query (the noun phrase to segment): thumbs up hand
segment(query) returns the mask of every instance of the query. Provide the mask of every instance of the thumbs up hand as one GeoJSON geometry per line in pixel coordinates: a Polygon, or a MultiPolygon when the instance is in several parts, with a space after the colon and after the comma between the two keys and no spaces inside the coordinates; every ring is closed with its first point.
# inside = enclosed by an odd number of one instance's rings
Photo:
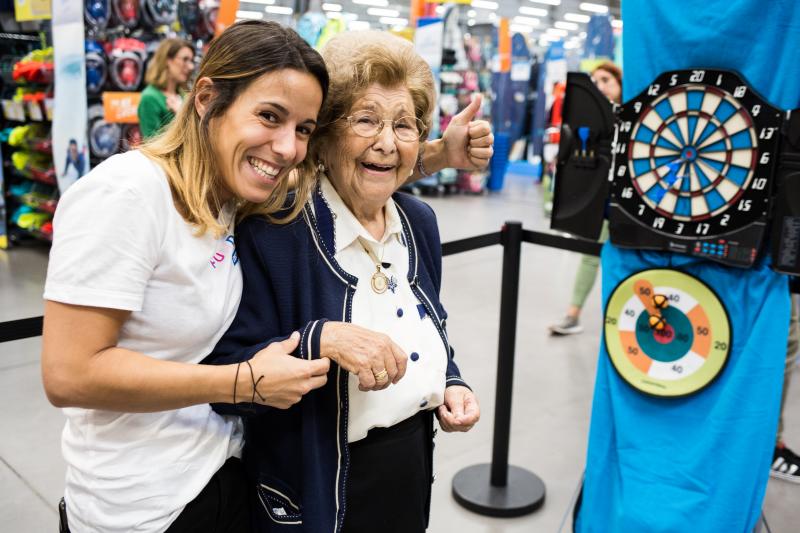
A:
{"type": "Polygon", "coordinates": [[[490,124],[484,120],[473,120],[480,110],[482,102],[482,95],[477,93],[468,106],[452,118],[448,126],[443,133],[442,138],[446,160],[446,167],[464,170],[481,170],[487,167],[493,152],[493,137],[490,124]]]}

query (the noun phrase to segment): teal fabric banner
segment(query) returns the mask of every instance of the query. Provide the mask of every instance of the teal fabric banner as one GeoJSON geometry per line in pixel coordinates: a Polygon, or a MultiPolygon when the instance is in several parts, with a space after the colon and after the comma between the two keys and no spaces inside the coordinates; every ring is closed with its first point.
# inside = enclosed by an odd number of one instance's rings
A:
{"type": "MultiPolygon", "coordinates": [[[[575,528],[579,532],[625,533],[634,532],[751,533],[761,512],[776,435],[789,319],[788,279],[770,270],[764,259],[750,269],[742,270],[674,254],[623,250],[606,243],[602,256],[603,308],[616,285],[634,272],[649,268],[673,267],[700,278],[719,295],[729,314],[734,338],[728,363],[716,381],[695,395],[680,399],[653,398],[640,393],[619,378],[602,343],[595,387],[582,505],[575,528]]],[[[779,109],[800,108],[800,3],[788,0],[762,2],[754,0],[674,0],[667,2],[624,0],[623,5],[624,36],[624,101],[634,97],[664,71],[697,67],[733,69],[741,73],[753,88],[779,109]]]]}
{"type": "Polygon", "coordinates": [[[602,261],[604,307],[613,289],[631,273],[650,268],[676,268],[701,279],[717,293],[729,314],[733,339],[727,364],[715,382],[694,395],[679,399],[648,397],[621,380],[610,362],[604,343],[601,347],[594,394],[583,498],[576,531],[606,533],[646,532],[651,533],[751,533],[761,511],[776,434],[789,320],[789,296],[786,277],[775,273],[762,261],[745,271],[683,256],[662,253],[622,250],[608,243],[603,248],[602,261]]]}

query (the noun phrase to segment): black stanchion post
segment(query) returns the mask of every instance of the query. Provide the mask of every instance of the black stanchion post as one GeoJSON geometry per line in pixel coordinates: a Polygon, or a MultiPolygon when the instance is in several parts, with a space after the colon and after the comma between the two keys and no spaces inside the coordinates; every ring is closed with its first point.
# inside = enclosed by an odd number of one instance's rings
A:
{"type": "Polygon", "coordinates": [[[503,253],[497,373],[496,382],[496,396],[491,474],[491,484],[496,487],[503,487],[507,485],[509,447],[515,347],[519,292],[522,234],[522,225],[517,222],[506,222],[504,229],[503,253]]]}
{"type": "Polygon", "coordinates": [[[475,465],[460,470],[453,479],[452,492],[457,502],[464,507],[477,513],[490,516],[509,517],[520,516],[533,512],[543,504],[545,496],[545,486],[540,478],[527,470],[508,464],[515,343],[519,289],[520,260],[523,231],[520,222],[507,222],[504,226],[501,241],[504,247],[502,276],[498,364],[492,463],[475,465]]]}

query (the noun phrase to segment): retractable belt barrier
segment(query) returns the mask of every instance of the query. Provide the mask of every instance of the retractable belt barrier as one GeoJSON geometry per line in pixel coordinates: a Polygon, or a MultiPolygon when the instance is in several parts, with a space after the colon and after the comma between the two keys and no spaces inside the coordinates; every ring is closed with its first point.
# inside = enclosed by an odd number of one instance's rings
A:
{"type": "MultiPolygon", "coordinates": [[[[492,459],[491,464],[477,464],[462,469],[453,477],[452,494],[458,503],[471,511],[488,516],[505,517],[521,516],[536,511],[545,501],[545,485],[539,477],[525,469],[508,464],[511,410],[521,255],[521,246],[523,242],[598,256],[603,245],[597,242],[522,229],[521,222],[507,221],[501,231],[448,242],[442,244],[442,255],[447,256],[496,245],[503,245],[503,259],[499,327],[498,362],[492,459]]],[[[0,343],[40,336],[42,332],[43,316],[0,323],[0,343]]],[[[800,284],[795,277],[792,288],[794,292],[800,292],[800,284]]]]}
{"type": "MultiPolygon", "coordinates": [[[[484,515],[509,517],[522,515],[535,511],[544,503],[545,485],[538,476],[524,469],[508,464],[508,458],[516,328],[518,303],[521,244],[525,242],[598,256],[602,247],[599,243],[538,232],[524,230],[520,222],[510,221],[504,224],[501,231],[441,244],[443,257],[499,244],[504,247],[501,291],[497,379],[492,463],[467,467],[458,472],[453,480],[452,493],[457,502],[466,508],[484,515]]],[[[0,323],[0,343],[40,336],[42,332],[43,316],[0,323]]]]}

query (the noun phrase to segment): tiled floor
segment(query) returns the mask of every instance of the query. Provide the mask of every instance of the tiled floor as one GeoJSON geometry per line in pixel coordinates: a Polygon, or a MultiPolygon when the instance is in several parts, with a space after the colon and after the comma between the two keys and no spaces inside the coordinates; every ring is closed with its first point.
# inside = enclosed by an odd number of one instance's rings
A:
{"type": "MultiPolygon", "coordinates": [[[[562,315],[569,297],[577,260],[575,254],[526,244],[523,249],[510,453],[511,463],[533,471],[547,483],[547,497],[544,506],[534,514],[516,519],[487,518],[464,510],[452,500],[450,482],[457,470],[473,464],[490,462],[497,352],[501,248],[497,246],[444,258],[443,301],[449,312],[448,328],[463,372],[480,397],[483,416],[479,425],[469,434],[439,435],[436,462],[437,471],[430,531],[434,533],[489,533],[536,532],[555,533],[566,516],[583,468],[599,335],[599,292],[596,288],[588,301],[584,318],[586,330],[582,335],[556,339],[547,335],[546,326],[562,315]]],[[[40,338],[0,344],[0,403],[3,407],[0,443],[0,533],[57,531],[55,505],[63,490],[64,465],[59,446],[63,416],[47,402],[42,389],[39,370],[40,338]]],[[[526,229],[544,229],[547,225],[541,211],[539,190],[527,180],[511,176],[503,193],[484,197],[462,196],[428,200],[437,211],[443,242],[498,230],[505,220],[520,220],[526,229]]],[[[18,249],[0,255],[0,321],[39,315],[42,309],[41,294],[46,268],[46,248],[18,249]]],[[[794,533],[798,522],[790,515],[800,496],[800,486],[771,480],[764,508],[773,533],[794,533]]],[[[786,416],[786,441],[800,449],[800,381],[790,391],[786,416]]]]}

